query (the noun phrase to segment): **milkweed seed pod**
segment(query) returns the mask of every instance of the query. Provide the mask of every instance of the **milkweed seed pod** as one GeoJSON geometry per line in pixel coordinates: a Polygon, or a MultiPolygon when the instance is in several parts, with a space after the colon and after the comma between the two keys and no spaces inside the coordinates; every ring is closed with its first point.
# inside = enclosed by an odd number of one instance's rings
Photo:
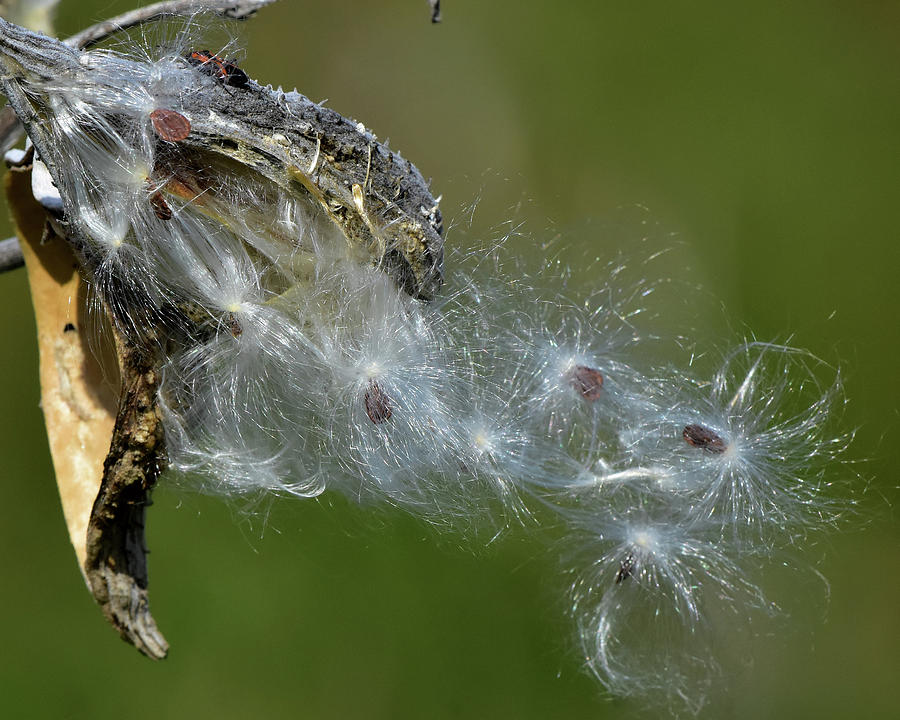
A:
{"type": "MultiPolygon", "coordinates": [[[[0,20],[0,54],[6,93],[35,146],[34,172],[48,171],[58,191],[57,203],[45,202],[54,226],[74,246],[95,301],[111,320],[126,383],[102,493],[138,484],[145,496],[162,468],[210,493],[245,496],[264,492],[311,497],[331,488],[358,500],[394,503],[438,525],[464,526],[471,521],[554,525],[572,576],[571,603],[587,667],[617,694],[658,694],[693,708],[702,703],[717,665],[705,633],[713,607],[770,614],[775,610],[744,565],[747,558],[776,558],[780,548],[833,522],[842,509],[828,499],[827,470],[846,440],[830,433],[827,422],[841,396],[838,378],[821,379],[829,369],[801,351],[773,344],[747,342],[729,353],[711,378],[696,377],[692,369],[642,366],[642,348],[651,338],[637,325],[639,304],[648,291],[601,291],[573,299],[502,274],[502,266],[445,279],[443,227],[438,203],[417,169],[363,126],[298,94],[260,86],[227,54],[210,52],[187,30],[171,48],[81,51],[0,20]],[[154,442],[140,446],[138,476],[117,473],[127,447],[134,452],[138,435],[154,442]]],[[[163,640],[148,649],[123,608],[134,598],[134,582],[123,593],[114,624],[149,655],[164,654],[163,640]]],[[[94,594],[116,594],[115,573],[106,569],[94,594]]]]}

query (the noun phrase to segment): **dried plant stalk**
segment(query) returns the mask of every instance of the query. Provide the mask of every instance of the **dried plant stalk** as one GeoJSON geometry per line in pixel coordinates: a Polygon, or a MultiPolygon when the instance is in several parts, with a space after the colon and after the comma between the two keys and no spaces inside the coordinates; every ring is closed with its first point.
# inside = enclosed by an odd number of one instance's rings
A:
{"type": "Polygon", "coordinates": [[[105,616],[125,640],[149,657],[159,660],[167,655],[168,644],[158,630],[149,610],[147,552],[144,533],[146,510],[150,503],[150,493],[166,464],[162,421],[157,402],[159,377],[157,353],[153,351],[155,337],[142,346],[130,341],[112,324],[122,384],[118,410],[107,457],[104,463],[102,481],[92,509],[87,531],[85,569],[89,585],[105,616]]]}

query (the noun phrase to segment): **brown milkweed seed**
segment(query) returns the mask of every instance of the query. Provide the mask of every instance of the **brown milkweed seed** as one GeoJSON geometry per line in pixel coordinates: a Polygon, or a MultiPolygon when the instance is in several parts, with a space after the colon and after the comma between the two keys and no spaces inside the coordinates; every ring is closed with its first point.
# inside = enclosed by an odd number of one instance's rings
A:
{"type": "Polygon", "coordinates": [[[727,448],[726,442],[718,435],[710,429],[698,424],[693,424],[685,426],[682,434],[685,441],[690,445],[704,450],[711,453],[723,453],[727,448]]]}
{"type": "Polygon", "coordinates": [[[382,424],[391,418],[392,414],[392,410],[390,398],[380,387],[374,379],[369,381],[369,384],[364,396],[364,401],[366,412],[370,420],[375,424],[382,424]]]}
{"type": "Polygon", "coordinates": [[[191,125],[189,120],[178,112],[166,109],[159,108],[152,111],[150,115],[151,122],[154,129],[158,136],[163,140],[170,142],[178,142],[187,138],[191,130],[191,125]]]}
{"type": "Polygon", "coordinates": [[[242,325],[234,313],[229,313],[226,322],[228,328],[231,334],[235,339],[242,335],[243,331],[242,325]]]}
{"type": "Polygon", "coordinates": [[[604,379],[599,370],[585,365],[577,365],[568,372],[568,383],[587,401],[592,402],[600,399],[604,379]]]}
{"type": "Polygon", "coordinates": [[[166,202],[162,194],[158,190],[150,196],[150,203],[157,217],[162,220],[170,220],[173,216],[172,210],[166,202]]]}

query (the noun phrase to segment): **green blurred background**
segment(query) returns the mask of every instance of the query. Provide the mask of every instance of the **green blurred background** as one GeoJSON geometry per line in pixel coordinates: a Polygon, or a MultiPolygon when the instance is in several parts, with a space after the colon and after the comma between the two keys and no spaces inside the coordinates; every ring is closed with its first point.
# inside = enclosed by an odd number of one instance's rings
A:
{"type": "MultiPolygon", "coordinates": [[[[641,236],[678,249],[653,272],[697,284],[727,308],[727,323],[715,309],[690,320],[723,347],[751,329],[762,339],[787,339],[844,368],[848,398],[845,427],[858,430],[846,474],[860,473],[861,519],[806,555],[832,583],[828,608],[816,603],[754,649],[755,663],[708,716],[746,718],[895,718],[900,710],[900,539],[891,505],[897,498],[900,139],[900,4],[896,0],[726,3],[445,0],[443,25],[430,26],[425,0],[319,3],[284,0],[245,25],[246,69],[260,81],[292,87],[366,123],[431,177],[449,222],[461,227],[479,198],[471,229],[449,233],[448,243],[475,246],[515,217],[532,234],[511,240],[508,250],[521,254],[561,231],[572,258],[646,252],[641,236]]],[[[554,558],[518,531],[476,554],[396,513],[360,511],[338,498],[278,502],[248,518],[239,507],[161,486],[149,518],[151,597],[155,617],[173,647],[169,660],[155,664],[141,657],[110,630],[82,584],[59,508],[40,411],[33,323],[23,272],[0,278],[2,325],[0,447],[0,564],[3,649],[0,655],[0,715],[33,718],[583,718],[645,716],[634,703],[608,699],[580,669],[554,558]]],[[[58,28],[61,35],[128,8],[129,2],[63,0],[58,28]]],[[[773,589],[791,594],[789,574],[773,589]]]]}

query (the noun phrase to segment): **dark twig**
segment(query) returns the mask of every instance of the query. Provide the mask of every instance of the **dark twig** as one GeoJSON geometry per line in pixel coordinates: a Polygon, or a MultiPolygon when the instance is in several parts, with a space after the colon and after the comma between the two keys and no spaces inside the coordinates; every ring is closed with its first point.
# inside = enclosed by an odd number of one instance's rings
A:
{"type": "Polygon", "coordinates": [[[91,590],[108,620],[128,642],[152,659],[165,658],[169,645],[158,629],[149,609],[145,527],[146,508],[150,505],[150,493],[166,464],[163,432],[156,396],[159,379],[158,362],[152,341],[143,348],[125,338],[113,322],[113,329],[122,380],[122,390],[109,454],[105,462],[102,484],[92,511],[87,533],[85,571],[91,590]]]}
{"type": "Polygon", "coordinates": [[[153,21],[166,16],[183,16],[203,11],[217,14],[230,19],[241,20],[249,18],[259,9],[275,2],[277,0],[234,0],[224,2],[220,0],[168,0],[132,10],[110,19],[92,26],[70,37],[64,41],[68,45],[82,49],[89,47],[120,31],[153,21]]]}

